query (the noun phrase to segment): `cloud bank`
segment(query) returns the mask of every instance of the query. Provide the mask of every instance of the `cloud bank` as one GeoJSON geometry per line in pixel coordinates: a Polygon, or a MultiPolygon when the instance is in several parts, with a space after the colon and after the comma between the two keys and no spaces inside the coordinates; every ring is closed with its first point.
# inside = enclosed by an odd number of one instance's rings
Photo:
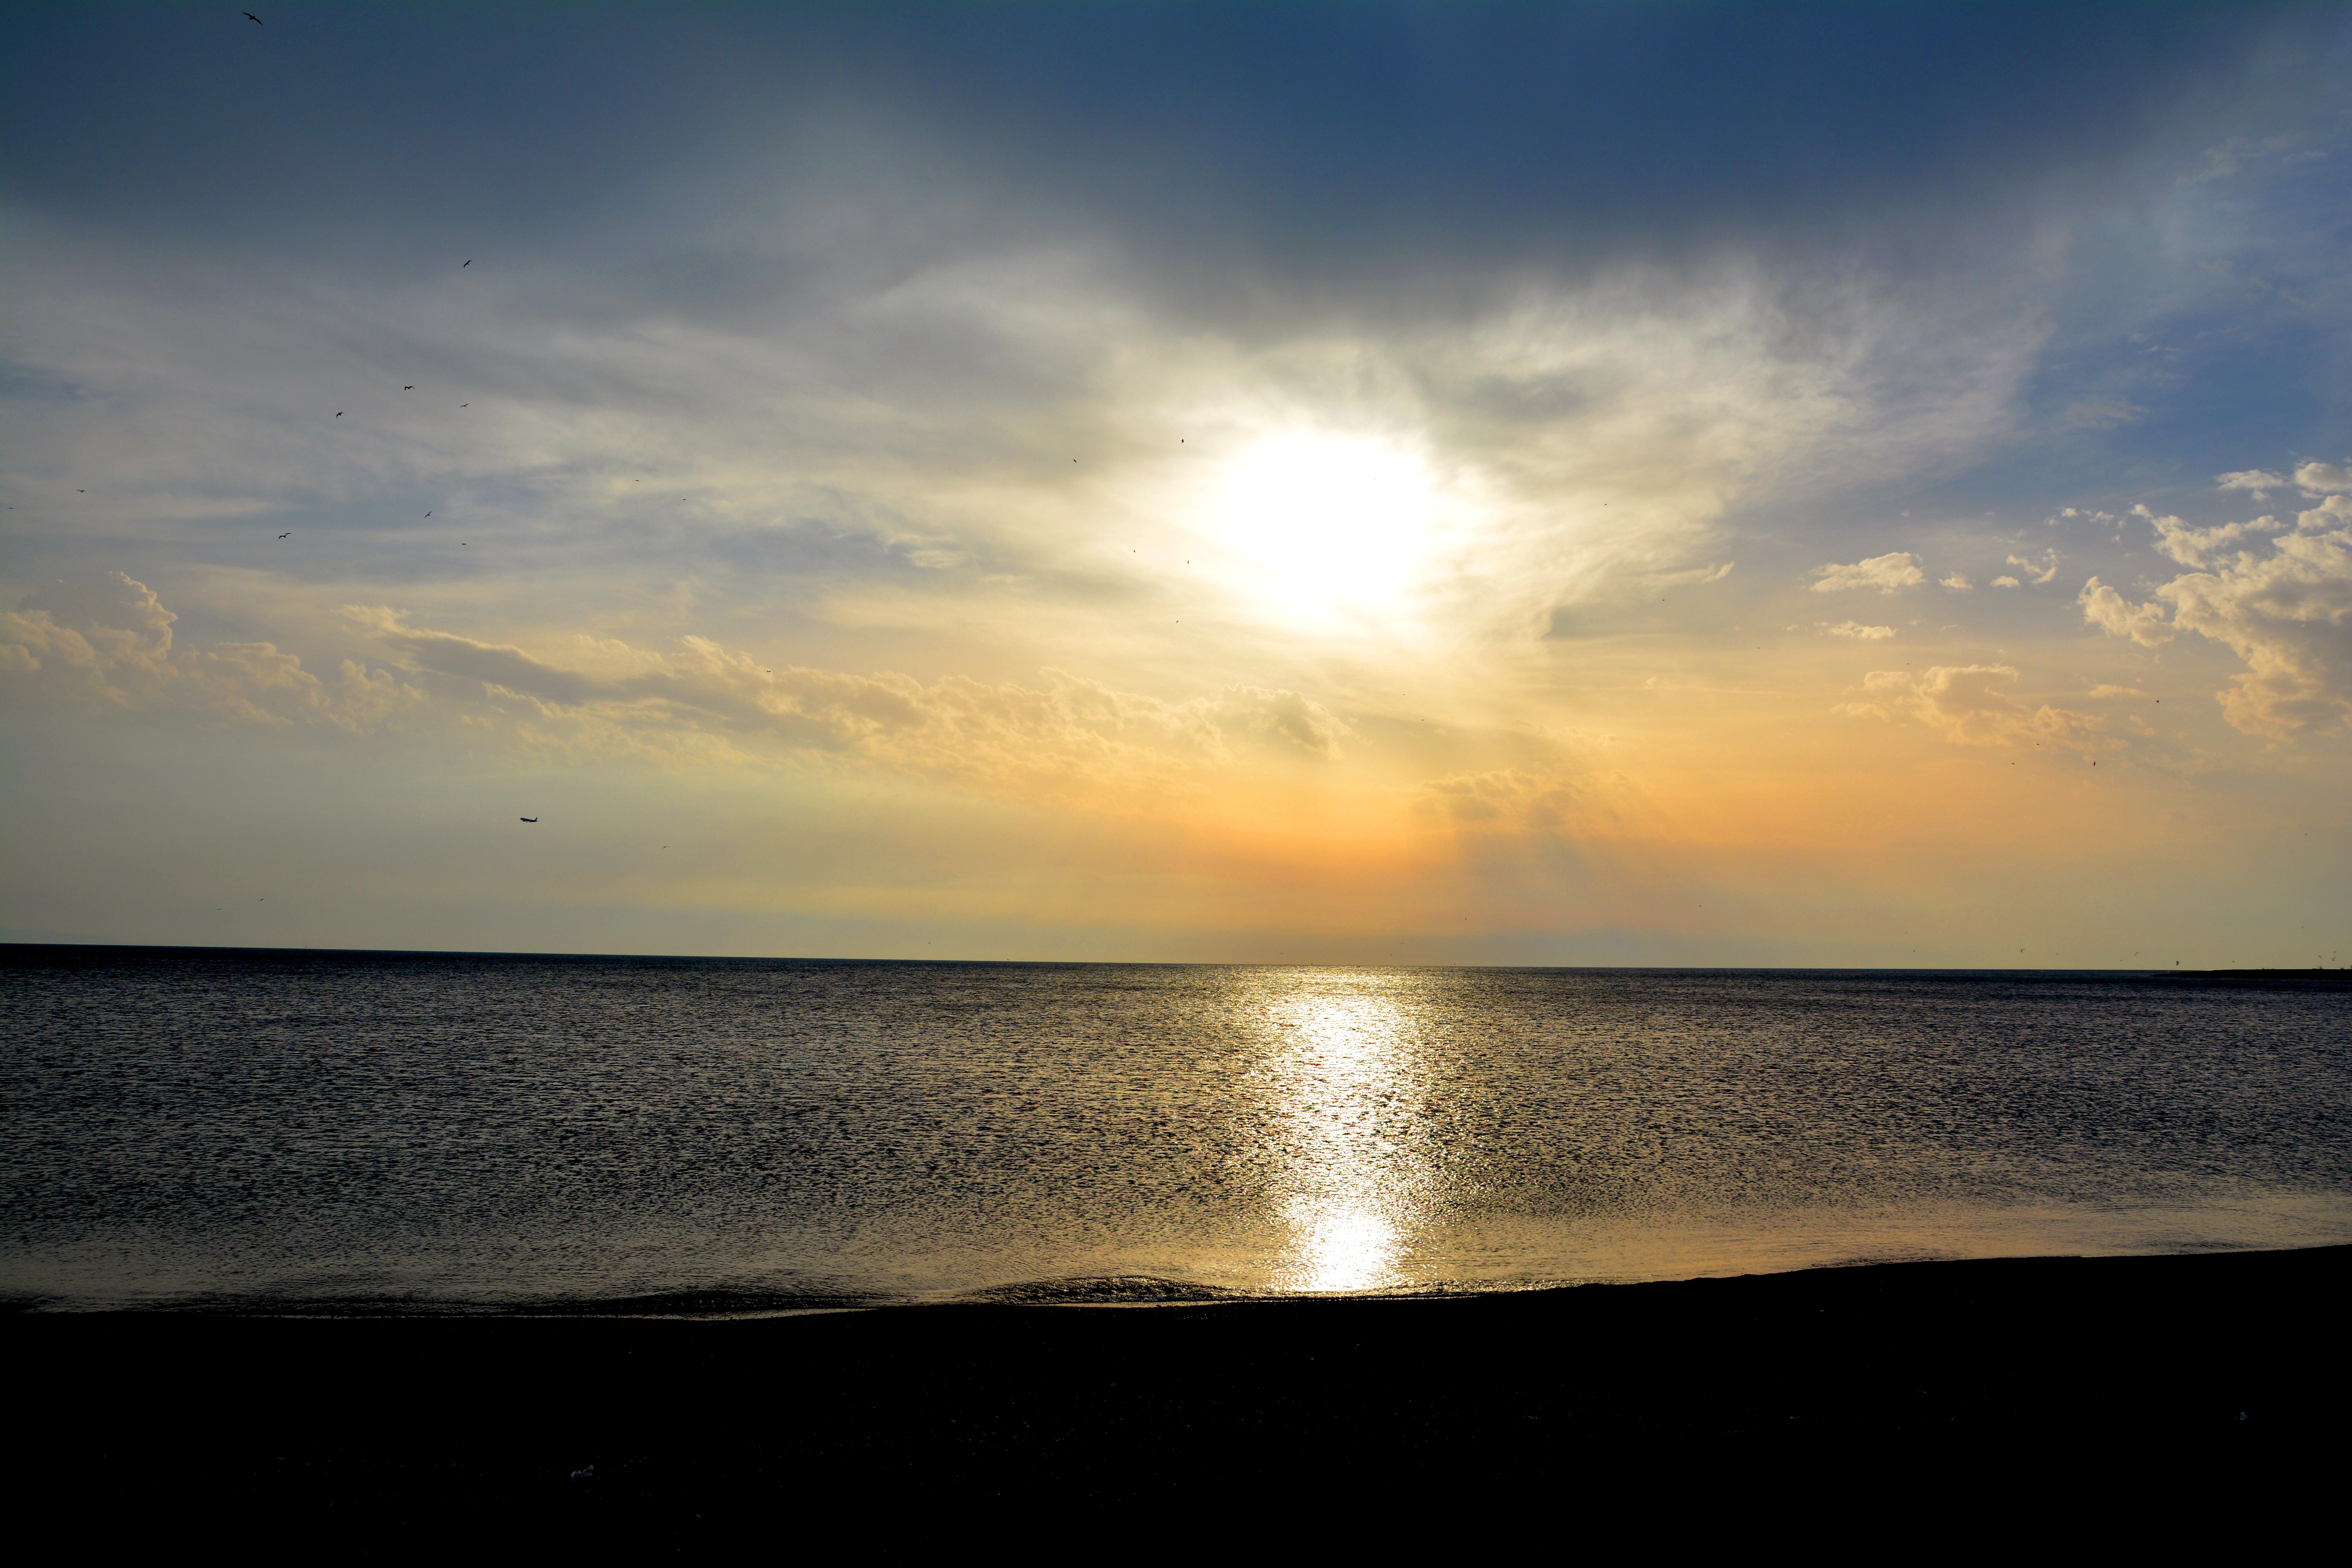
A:
{"type": "Polygon", "coordinates": [[[173,616],[146,585],[118,573],[79,582],[56,581],[20,600],[14,610],[0,614],[0,673],[47,698],[82,702],[118,711],[180,711],[268,726],[324,723],[352,731],[397,721],[420,705],[424,694],[389,671],[343,660],[332,683],[304,670],[300,658],[268,642],[225,642],[202,650],[173,648],[173,616]]]}

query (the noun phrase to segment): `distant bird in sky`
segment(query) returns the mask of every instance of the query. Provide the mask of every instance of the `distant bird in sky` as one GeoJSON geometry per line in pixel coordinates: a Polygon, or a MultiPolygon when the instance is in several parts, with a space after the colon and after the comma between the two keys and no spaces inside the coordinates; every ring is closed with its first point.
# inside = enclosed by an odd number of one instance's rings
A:
{"type": "Polygon", "coordinates": [[[342,411],[338,411],[334,416],[337,417],[341,417],[344,416],[342,411]]]}
{"type": "Polygon", "coordinates": [[[425,518],[429,519],[433,514],[429,510],[427,513],[424,514],[425,518]]]}
{"type": "Polygon", "coordinates": [[[259,17],[249,12],[243,12],[242,15],[247,19],[252,21],[257,25],[264,25],[259,17]]]}
{"type": "Polygon", "coordinates": [[[405,385],[403,389],[404,391],[408,390],[413,390],[415,389],[413,385],[405,385]]]}
{"type": "Polygon", "coordinates": [[[277,536],[280,540],[290,537],[290,530],[286,532],[282,532],[277,536]]]}
{"type": "Polygon", "coordinates": [[[471,262],[469,258],[467,261],[462,264],[461,269],[466,267],[470,267],[471,262]]]}
{"type": "Polygon", "coordinates": [[[469,406],[469,404],[465,403],[461,403],[460,407],[463,408],[469,406]]]}
{"type": "Polygon", "coordinates": [[[536,824],[539,819],[535,817],[525,816],[518,818],[520,822],[530,824],[536,824]]]}

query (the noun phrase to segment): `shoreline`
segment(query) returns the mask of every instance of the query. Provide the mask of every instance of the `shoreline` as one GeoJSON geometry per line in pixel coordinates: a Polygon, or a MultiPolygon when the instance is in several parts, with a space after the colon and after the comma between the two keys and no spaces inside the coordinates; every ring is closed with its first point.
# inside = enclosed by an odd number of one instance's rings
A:
{"type": "Polygon", "coordinates": [[[2352,1251],[2352,1241],[2268,1247],[2220,1243],[2174,1250],[1863,1258],[1778,1268],[1540,1282],[1431,1285],[1360,1290],[1251,1289],[1206,1285],[1156,1276],[1074,1277],[1020,1281],[937,1296],[801,1295],[748,1289],[695,1289],[611,1298],[565,1296],[506,1300],[365,1295],[277,1296],[268,1293],[195,1295],[134,1302],[81,1302],[35,1292],[0,1296],[0,1321],[65,1320],[132,1324],[170,1321],[297,1323],[527,1324],[531,1323],[752,1323],[838,1315],[1017,1310],[1172,1311],[1542,1300],[1571,1311],[1586,1292],[1642,1290],[1871,1274],[1878,1271],[1972,1268],[1991,1266],[2070,1266],[2240,1257],[2294,1258],[2352,1251]]]}
{"type": "Polygon", "coordinates": [[[2352,1389],[2340,1320],[2352,1278],[2352,1246],[2285,1251],[1929,1261],[1473,1295],[1247,1300],[1100,1311],[961,1301],[747,1319],[624,1317],[279,1317],[154,1311],[16,1314],[7,1321],[21,1379],[19,1433],[45,1433],[45,1447],[17,1459],[18,1480],[68,1492],[174,1456],[135,1510],[158,1522],[186,1508],[270,1510],[290,1527],[320,1518],[624,1532],[682,1542],[790,1508],[891,1495],[918,1512],[1045,1496],[1110,1510],[1181,1498],[1275,1466],[1295,1482],[1375,1498],[1385,1489],[1672,1470],[1717,1479],[1822,1467],[2124,1464],[2151,1476],[2183,1465],[2273,1488],[2343,1455],[2341,1412],[2352,1389]]]}

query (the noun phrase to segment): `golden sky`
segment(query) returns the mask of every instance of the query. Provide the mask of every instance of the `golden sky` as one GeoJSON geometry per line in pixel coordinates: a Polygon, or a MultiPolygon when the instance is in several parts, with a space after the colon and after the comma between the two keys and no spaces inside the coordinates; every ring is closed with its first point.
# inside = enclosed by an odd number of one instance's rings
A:
{"type": "MultiPolygon", "coordinates": [[[[2341,235],[2345,29],[2333,11],[2196,19],[2112,70],[2105,35],[2053,21],[2038,130],[1907,47],[1906,29],[1996,26],[1924,9],[1794,53],[1770,103],[1725,100],[1746,47],[1728,10],[1659,8],[1709,36],[1676,73],[1634,38],[1519,37],[1520,8],[1373,37],[1362,6],[1257,42],[1308,73],[1283,87],[1217,53],[1140,66],[1161,11],[1104,13],[1066,42],[1108,96],[1007,63],[1042,11],[955,12],[1004,51],[975,54],[814,10],[700,20],[657,46],[624,13],[573,43],[624,90],[546,80],[478,115],[489,154],[337,114],[424,48],[392,12],[223,42],[191,11],[150,54],[107,58],[104,19],[45,23],[58,67],[22,110],[64,117],[5,188],[3,924],[14,936],[200,943],[1041,959],[2044,966],[2339,963],[2352,948],[2346,725],[2352,710],[2352,504],[2341,235]],[[1632,60],[1607,151],[1507,62],[1542,48],[1632,60]],[[1916,107],[1808,108],[1879,50],[1914,62],[1916,107]],[[785,47],[863,87],[779,100],[727,59],[785,47]],[[184,157],[312,132],[212,201],[184,157]],[[190,149],[110,132],[199,100],[219,110],[190,149]]],[[[525,16],[479,47],[522,60],[542,43],[525,16]]],[[[431,67],[422,98],[445,108],[465,84],[431,67]]]]}

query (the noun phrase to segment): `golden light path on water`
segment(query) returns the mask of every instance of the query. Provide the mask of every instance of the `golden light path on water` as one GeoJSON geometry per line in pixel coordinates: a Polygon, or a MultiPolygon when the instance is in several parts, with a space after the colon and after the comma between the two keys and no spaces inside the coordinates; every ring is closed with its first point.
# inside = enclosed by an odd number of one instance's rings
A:
{"type": "Polygon", "coordinates": [[[1287,1248],[1274,1270],[1276,1288],[1300,1291],[1361,1291],[1392,1287],[1402,1280],[1401,1255],[1433,1199],[1433,1169],[1412,1128],[1427,1098],[1426,1064],[1412,1019],[1368,977],[1336,975],[1314,993],[1276,1000],[1266,1009],[1276,1037],[1272,1076],[1286,1166],[1280,1211],[1287,1231],[1287,1248]]]}

